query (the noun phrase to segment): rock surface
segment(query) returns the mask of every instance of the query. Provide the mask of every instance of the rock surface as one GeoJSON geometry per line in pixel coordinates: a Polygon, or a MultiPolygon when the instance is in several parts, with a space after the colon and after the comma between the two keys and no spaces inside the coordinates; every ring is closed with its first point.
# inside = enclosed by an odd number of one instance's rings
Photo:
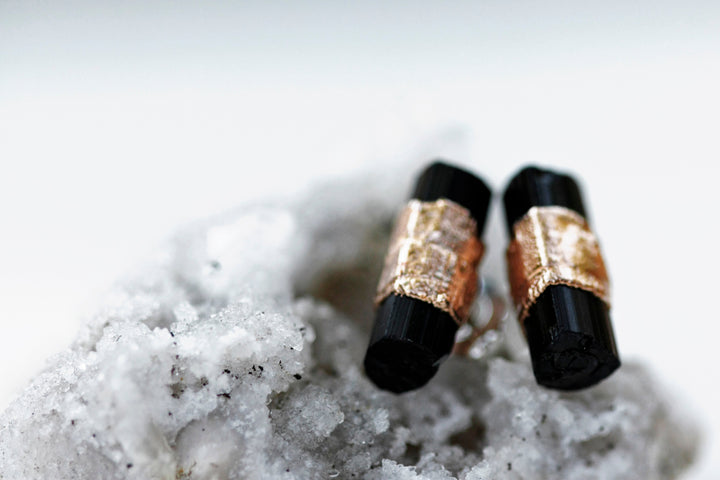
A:
{"type": "Polygon", "coordinates": [[[525,351],[514,346],[512,328],[494,353],[479,360],[451,358],[427,387],[399,396],[378,390],[364,376],[361,366],[372,319],[370,303],[392,220],[407,191],[378,178],[320,189],[302,201],[250,206],[180,231],[147,265],[117,286],[68,350],[52,358],[47,367],[0,417],[0,479],[244,479],[248,478],[489,479],[618,479],[622,478],[673,479],[692,461],[697,445],[696,431],[645,368],[630,361],[600,386],[576,393],[561,393],[536,386],[525,351]]]}

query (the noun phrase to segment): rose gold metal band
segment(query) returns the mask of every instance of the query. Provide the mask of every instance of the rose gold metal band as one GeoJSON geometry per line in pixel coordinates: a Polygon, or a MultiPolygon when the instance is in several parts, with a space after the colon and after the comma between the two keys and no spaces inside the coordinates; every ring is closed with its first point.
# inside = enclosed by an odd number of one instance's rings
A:
{"type": "Polygon", "coordinates": [[[477,290],[477,268],[485,249],[477,236],[477,224],[467,209],[454,202],[445,199],[429,202],[412,199],[398,216],[378,286],[375,302],[377,306],[390,294],[411,297],[428,303],[448,313],[459,325],[466,321],[477,290]]]}
{"type": "Polygon", "coordinates": [[[513,226],[514,237],[508,247],[507,256],[511,292],[521,323],[527,316],[530,308],[547,287],[554,285],[566,285],[591,292],[601,299],[609,306],[610,302],[608,277],[597,240],[583,216],[567,208],[557,206],[531,207],[531,209],[513,226]]]}

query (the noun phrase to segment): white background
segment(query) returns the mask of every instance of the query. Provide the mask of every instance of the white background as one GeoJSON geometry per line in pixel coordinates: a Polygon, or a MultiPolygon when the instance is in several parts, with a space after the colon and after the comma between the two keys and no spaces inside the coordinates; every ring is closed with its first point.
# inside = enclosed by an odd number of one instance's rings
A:
{"type": "Polygon", "coordinates": [[[442,153],[482,174],[499,191],[522,163],[533,162],[575,171],[583,180],[594,226],[601,238],[614,286],[613,316],[622,358],[644,361],[698,419],[706,435],[700,463],[687,478],[716,479],[720,471],[720,400],[718,295],[718,199],[720,144],[720,9],[715,2],[437,2],[365,2],[341,6],[339,2],[61,2],[0,0],[0,408],[4,407],[42,366],[45,358],[67,346],[94,299],[181,223],[231,208],[245,200],[305,189],[309,183],[413,158],[421,161],[442,153]]]}

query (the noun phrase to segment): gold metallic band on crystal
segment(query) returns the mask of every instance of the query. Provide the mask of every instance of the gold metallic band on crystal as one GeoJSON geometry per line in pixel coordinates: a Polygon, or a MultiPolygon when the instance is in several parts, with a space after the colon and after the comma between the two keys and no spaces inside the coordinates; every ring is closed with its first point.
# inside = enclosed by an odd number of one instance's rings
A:
{"type": "Polygon", "coordinates": [[[521,323],[527,316],[530,308],[547,287],[554,285],[566,285],[591,292],[602,300],[609,306],[609,282],[597,239],[582,216],[568,208],[555,206],[531,207],[531,209],[513,225],[514,237],[508,248],[507,255],[511,292],[521,323]]]}
{"type": "Polygon", "coordinates": [[[428,303],[450,314],[457,323],[461,324],[467,320],[477,290],[477,268],[485,249],[477,237],[477,224],[467,209],[452,201],[441,199],[433,202],[410,200],[398,217],[378,286],[375,302],[377,306],[390,294],[411,297],[428,303]]]}

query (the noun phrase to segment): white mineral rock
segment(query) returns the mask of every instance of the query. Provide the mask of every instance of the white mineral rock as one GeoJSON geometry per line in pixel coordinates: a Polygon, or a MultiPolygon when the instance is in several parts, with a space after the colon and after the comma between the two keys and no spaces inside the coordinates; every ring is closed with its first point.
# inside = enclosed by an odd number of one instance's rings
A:
{"type": "Polygon", "coordinates": [[[7,480],[44,479],[262,479],[355,478],[382,479],[667,479],[676,477],[692,459],[698,442],[695,433],[667,395],[641,366],[629,362],[601,385],[578,393],[561,393],[536,386],[525,352],[512,348],[512,341],[482,360],[451,358],[429,385],[415,392],[399,396],[378,390],[364,376],[361,365],[372,319],[371,300],[394,210],[402,203],[406,189],[376,179],[317,190],[305,201],[246,207],[184,230],[146,266],[116,288],[68,350],[52,358],[47,367],[0,417],[0,478],[7,480]]]}

